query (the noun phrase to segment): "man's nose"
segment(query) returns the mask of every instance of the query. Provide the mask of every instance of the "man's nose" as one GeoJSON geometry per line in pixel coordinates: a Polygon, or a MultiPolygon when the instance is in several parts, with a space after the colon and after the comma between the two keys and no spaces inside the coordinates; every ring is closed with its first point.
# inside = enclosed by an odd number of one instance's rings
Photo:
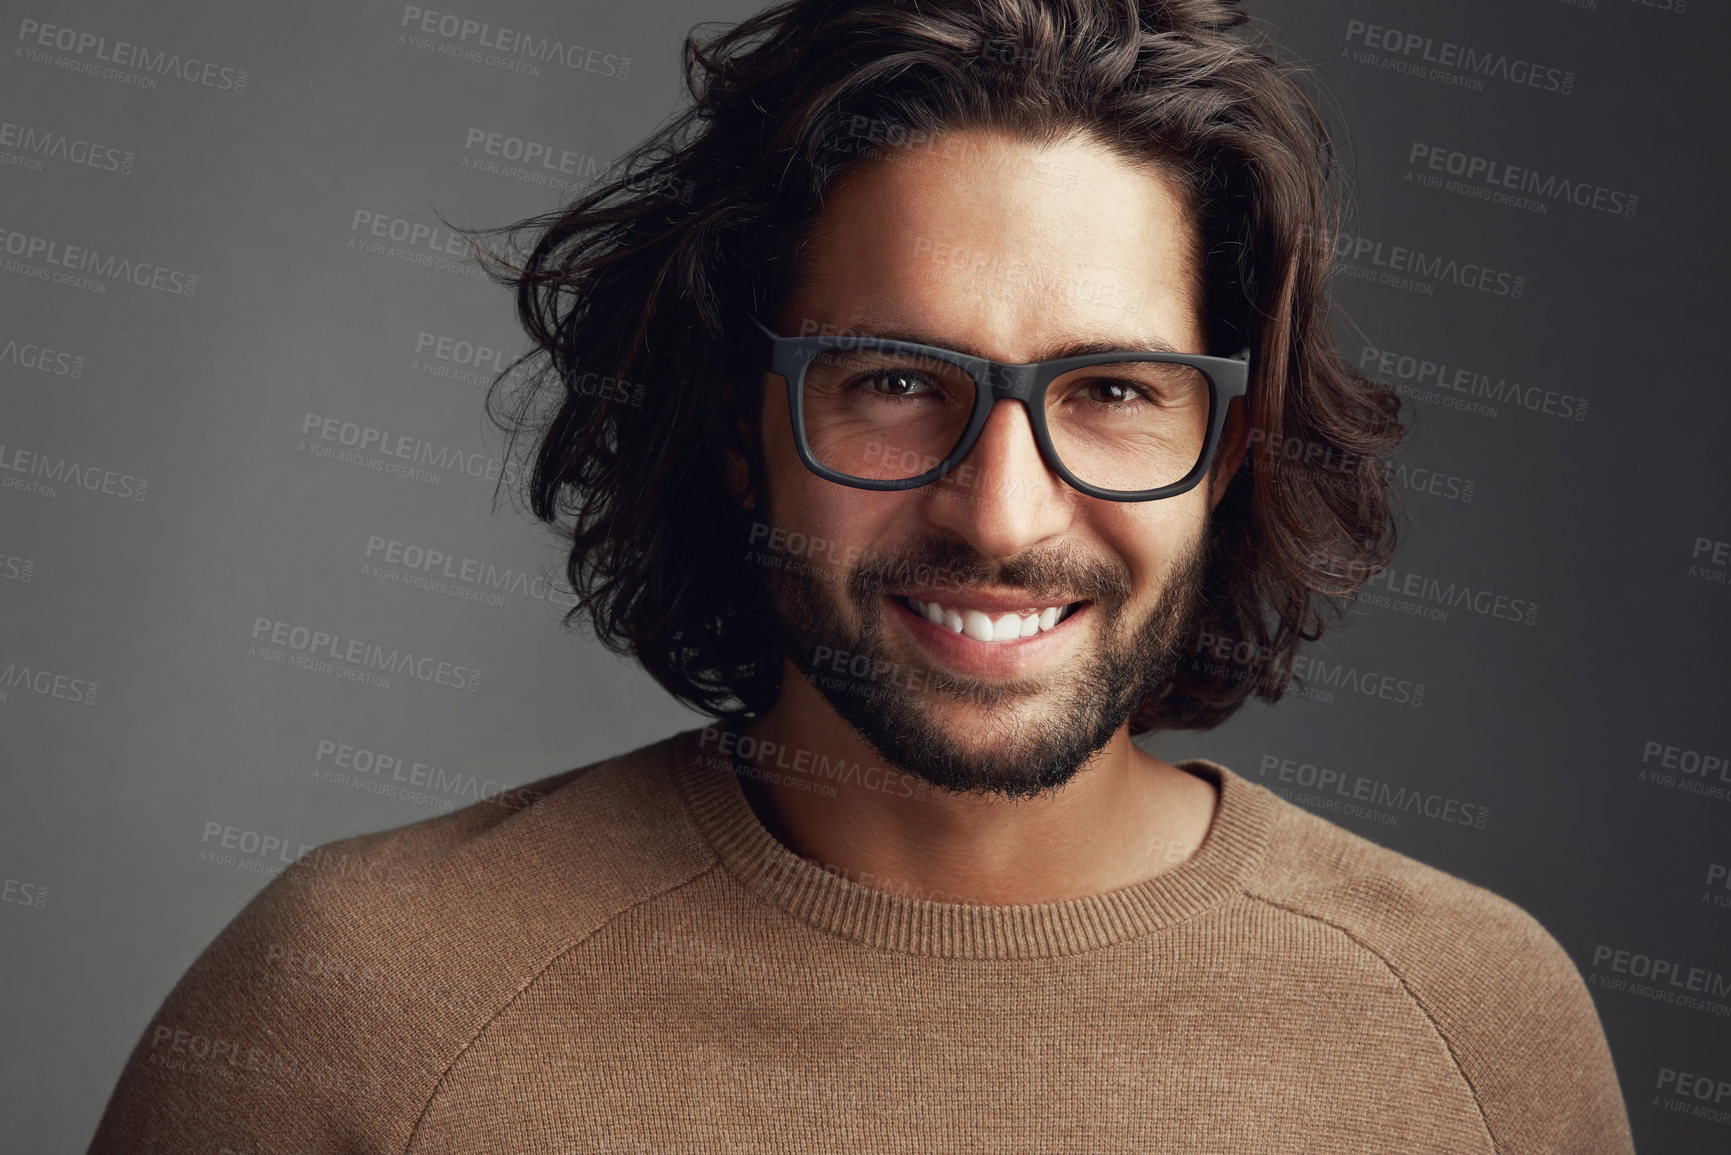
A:
{"type": "Polygon", "coordinates": [[[979,438],[961,464],[932,488],[926,516],[936,525],[956,533],[987,558],[1007,558],[1062,532],[1072,521],[1072,492],[1042,459],[1025,405],[1021,401],[1005,398],[995,402],[979,438]]]}

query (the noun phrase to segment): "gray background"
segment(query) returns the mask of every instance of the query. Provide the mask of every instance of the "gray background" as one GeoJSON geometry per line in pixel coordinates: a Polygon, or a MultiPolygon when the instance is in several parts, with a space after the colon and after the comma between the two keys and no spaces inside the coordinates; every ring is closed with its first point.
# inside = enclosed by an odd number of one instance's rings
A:
{"type": "MultiPolygon", "coordinates": [[[[498,225],[567,200],[559,189],[464,165],[471,129],[541,143],[605,166],[675,107],[679,39],[698,19],[738,20],[756,3],[483,1],[422,6],[630,57],[626,78],[544,64],[533,76],[453,57],[402,38],[403,5],[322,2],[290,5],[7,3],[0,90],[0,304],[0,995],[0,1150],[81,1151],[133,1041],[195,954],[299,847],[424,818],[472,800],[477,783],[517,784],[635,747],[699,722],[635,669],[556,625],[562,606],[538,584],[471,600],[372,575],[375,537],[519,572],[557,574],[560,558],[549,532],[492,503],[493,483],[449,464],[427,482],[315,456],[309,413],[496,458],[503,447],[480,413],[482,388],[416,348],[423,334],[515,352],[521,343],[504,294],[475,277],[358,248],[357,211],[418,222],[498,225]],[[377,687],[268,660],[254,631],[259,618],[350,637],[483,672],[474,692],[400,675],[377,687]],[[109,64],[19,35],[31,20],[216,64],[211,84],[109,64]],[[11,250],[33,238],[197,276],[192,295],[90,273],[84,285],[39,280],[49,261],[11,250]],[[319,777],[321,741],[434,765],[444,786],[396,797],[319,777]]],[[[1389,287],[1369,256],[1339,277],[1344,349],[1356,361],[1368,346],[1588,401],[1581,421],[1497,401],[1491,414],[1414,399],[1406,467],[1444,492],[1406,492],[1410,527],[1395,568],[1539,606],[1532,625],[1424,600],[1358,605],[1348,628],[1312,649],[1327,677],[1387,675],[1425,688],[1417,707],[1330,687],[1243,713],[1217,732],[1155,739],[1164,757],[1212,756],[1357,832],[1509,896],[1544,922],[1591,981],[1644,1152],[1709,1152],[1731,1148],[1731,1125],[1658,1088],[1663,1069],[1731,1081],[1730,770],[1687,773],[1648,744],[1731,760],[1726,664],[1731,587],[1710,543],[1731,541],[1722,350],[1727,16],[1721,4],[1634,1],[1258,2],[1250,6],[1288,53],[1321,66],[1357,190],[1354,235],[1524,277],[1520,299],[1441,280],[1389,287]],[[1541,213],[1407,180],[1416,143],[1639,196],[1633,217],[1550,199],[1541,213]],[[1355,19],[1574,73],[1567,95],[1491,77],[1479,90],[1394,70],[1344,33],[1355,19]],[[1487,810],[1482,829],[1405,810],[1350,816],[1304,788],[1310,765],[1487,810]],[[1609,960],[1617,950],[1711,973],[1705,1007],[1634,993],[1609,960]]]]}

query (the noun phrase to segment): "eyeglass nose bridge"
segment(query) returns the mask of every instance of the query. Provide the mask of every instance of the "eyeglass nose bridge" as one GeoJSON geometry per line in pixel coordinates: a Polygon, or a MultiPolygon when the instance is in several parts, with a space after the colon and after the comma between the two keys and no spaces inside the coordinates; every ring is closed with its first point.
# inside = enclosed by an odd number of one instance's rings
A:
{"type": "Polygon", "coordinates": [[[1032,396],[1037,370],[1037,366],[992,363],[987,370],[987,374],[992,402],[1007,399],[1022,400],[1025,404],[1032,396]]]}

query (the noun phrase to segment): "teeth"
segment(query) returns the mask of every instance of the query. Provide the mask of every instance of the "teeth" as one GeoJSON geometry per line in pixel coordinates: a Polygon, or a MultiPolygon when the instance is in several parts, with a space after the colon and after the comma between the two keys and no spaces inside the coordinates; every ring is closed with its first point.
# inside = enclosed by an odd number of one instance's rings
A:
{"type": "Polygon", "coordinates": [[[996,641],[993,621],[982,612],[970,610],[962,614],[964,624],[963,633],[967,636],[979,641],[996,641]]]}
{"type": "Polygon", "coordinates": [[[1065,607],[1053,606],[1024,614],[1004,613],[994,617],[977,610],[963,611],[905,596],[903,601],[920,616],[955,633],[961,633],[978,641],[998,642],[1030,637],[1053,628],[1066,616],[1065,607]]]}

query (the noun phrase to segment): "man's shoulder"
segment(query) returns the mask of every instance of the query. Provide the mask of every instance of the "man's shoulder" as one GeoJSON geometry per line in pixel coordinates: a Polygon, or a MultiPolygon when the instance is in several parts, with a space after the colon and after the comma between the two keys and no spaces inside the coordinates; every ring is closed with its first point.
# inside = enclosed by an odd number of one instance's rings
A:
{"type": "Polygon", "coordinates": [[[225,1127],[329,1138],[365,1119],[369,1143],[400,1150],[438,1079],[472,1038],[549,965],[625,912],[702,876],[715,862],[685,811],[672,767],[678,736],[562,773],[436,818],[327,844],[307,853],[264,888],[197,958],[165,1001],[133,1052],[92,1150],[215,1149],[232,1139],[225,1127]]]}
{"type": "Polygon", "coordinates": [[[1629,1151],[1628,1126],[1608,1046],[1589,990],[1565,948],[1531,912],[1490,890],[1355,834],[1240,777],[1238,782],[1259,793],[1270,819],[1264,852],[1242,887],[1251,899],[1323,928],[1339,951],[1353,952],[1393,976],[1435,1028],[1474,1095],[1501,1150],[1629,1151]]]}
{"type": "Polygon", "coordinates": [[[420,944],[446,931],[485,935],[493,924],[519,938],[562,939],[701,872],[714,862],[688,817],[670,769],[678,735],[499,793],[448,814],[322,845],[304,855],[254,900],[260,917],[317,922],[335,945],[351,940],[372,954],[391,949],[393,930],[420,944]]]}
{"type": "Polygon", "coordinates": [[[1515,960],[1524,968],[1541,959],[1574,969],[1559,943],[1533,915],[1514,902],[1486,888],[1357,834],[1250,782],[1265,795],[1272,818],[1267,846],[1245,890],[1263,902],[1336,928],[1399,971],[1403,966],[1427,968],[1448,964],[1451,951],[1467,951],[1477,960],[1472,970],[1481,979],[1491,956],[1515,960]]]}

